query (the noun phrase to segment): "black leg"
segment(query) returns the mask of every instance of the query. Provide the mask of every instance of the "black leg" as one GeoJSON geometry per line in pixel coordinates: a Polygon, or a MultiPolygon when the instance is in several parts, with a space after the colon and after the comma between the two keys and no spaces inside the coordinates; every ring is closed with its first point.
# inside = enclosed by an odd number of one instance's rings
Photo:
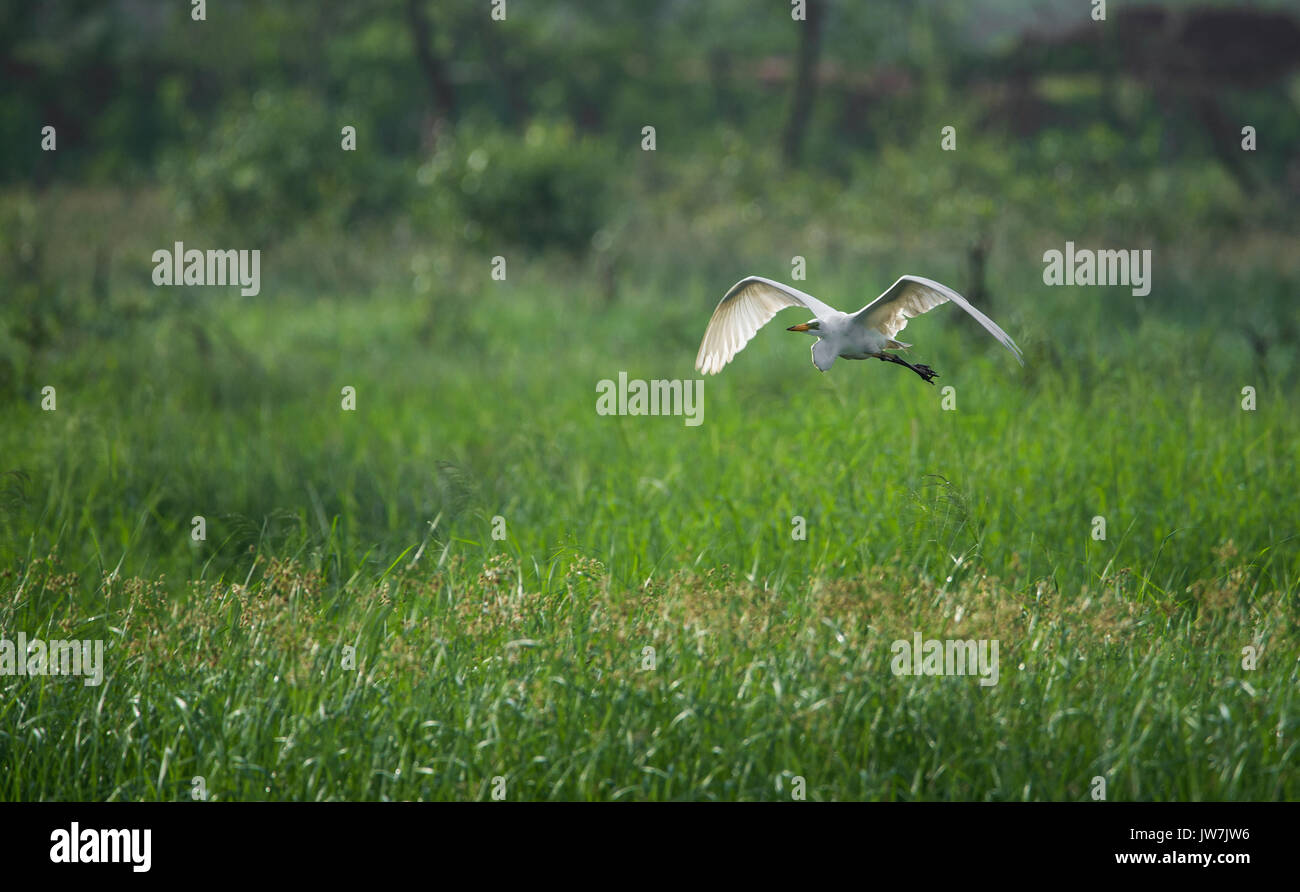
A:
{"type": "Polygon", "coordinates": [[[924,380],[929,383],[933,384],[933,378],[938,377],[937,373],[927,365],[921,364],[914,365],[896,355],[883,352],[875,355],[883,361],[888,361],[903,365],[915,372],[924,380]]]}

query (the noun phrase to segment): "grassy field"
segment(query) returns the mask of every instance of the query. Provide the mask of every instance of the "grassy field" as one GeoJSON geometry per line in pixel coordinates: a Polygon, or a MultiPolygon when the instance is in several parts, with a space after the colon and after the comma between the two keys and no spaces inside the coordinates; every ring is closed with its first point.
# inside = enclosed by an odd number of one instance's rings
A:
{"type": "MultiPolygon", "coordinates": [[[[0,435],[0,628],[7,637],[104,639],[106,679],[0,676],[0,799],[191,799],[197,777],[210,799],[791,799],[975,800],[1088,799],[1103,776],[1109,800],[1297,799],[1299,583],[1295,385],[1254,365],[1242,339],[1209,316],[1125,312],[1129,296],[1042,287],[1034,249],[1000,274],[992,313],[1026,349],[1026,369],[949,311],[913,321],[914,358],[939,370],[938,388],[893,365],[841,362],[823,376],[809,365],[808,338],[771,327],[704,389],[703,419],[598,416],[595,383],[604,378],[690,378],[697,341],[717,296],[745,271],[789,279],[780,269],[720,269],[672,292],[627,282],[608,306],[585,277],[573,288],[563,266],[514,265],[506,283],[463,274],[446,287],[307,296],[177,291],[170,308],[46,356],[33,383],[57,388],[57,410],[42,411],[39,394],[6,407],[0,435]],[[895,676],[890,643],[923,637],[998,640],[1001,678],[895,676]],[[1257,387],[1257,409],[1242,410],[1242,387],[1257,387]],[[191,538],[193,517],[205,518],[206,541],[191,538]],[[341,408],[343,387],[355,387],[356,410],[341,408]]],[[[921,264],[924,247],[887,268],[838,264],[802,285],[840,307],[857,306],[905,270],[946,278],[921,264]]],[[[1220,300],[1227,276],[1210,260],[1163,287],[1189,315],[1220,300]]]]}

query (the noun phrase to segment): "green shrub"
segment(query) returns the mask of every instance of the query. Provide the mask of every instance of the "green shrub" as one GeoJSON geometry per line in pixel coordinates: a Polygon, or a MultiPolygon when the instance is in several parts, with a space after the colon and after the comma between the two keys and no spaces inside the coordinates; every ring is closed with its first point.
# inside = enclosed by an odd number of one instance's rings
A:
{"type": "Polygon", "coordinates": [[[419,216],[443,228],[451,220],[463,221],[462,235],[471,243],[494,242],[536,249],[558,248],[577,254],[585,253],[611,205],[608,186],[613,174],[612,153],[594,139],[579,137],[568,123],[533,122],[521,136],[493,127],[464,123],[442,141],[435,155],[419,170],[419,182],[428,188],[428,199],[420,201],[419,216]]]}
{"type": "Polygon", "coordinates": [[[223,107],[210,127],[191,134],[197,153],[175,153],[164,161],[162,177],[172,190],[180,216],[208,228],[264,243],[282,238],[307,220],[318,215],[337,225],[346,225],[361,216],[383,214],[400,205],[411,184],[414,170],[366,145],[368,126],[353,113],[329,108],[318,96],[303,90],[259,90],[251,99],[223,107]],[[357,127],[357,151],[342,150],[342,128],[347,124],[357,127]]]}

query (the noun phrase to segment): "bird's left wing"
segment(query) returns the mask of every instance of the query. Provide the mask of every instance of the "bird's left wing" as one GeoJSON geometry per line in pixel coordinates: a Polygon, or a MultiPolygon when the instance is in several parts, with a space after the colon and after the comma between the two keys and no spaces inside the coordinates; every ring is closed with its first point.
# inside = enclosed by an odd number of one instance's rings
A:
{"type": "Polygon", "coordinates": [[[772,280],[752,275],[739,281],[725,294],[714,311],[702,340],[696,362],[696,369],[706,374],[717,374],[752,339],[759,329],[781,310],[790,307],[803,306],[821,320],[839,312],[811,295],[772,280]]]}
{"type": "Polygon", "coordinates": [[[881,295],[853,316],[854,322],[877,330],[892,340],[907,324],[907,320],[948,302],[954,303],[974,318],[1015,356],[1023,367],[1024,361],[1020,349],[1006,332],[954,290],[933,280],[913,275],[906,275],[901,277],[881,295]]]}

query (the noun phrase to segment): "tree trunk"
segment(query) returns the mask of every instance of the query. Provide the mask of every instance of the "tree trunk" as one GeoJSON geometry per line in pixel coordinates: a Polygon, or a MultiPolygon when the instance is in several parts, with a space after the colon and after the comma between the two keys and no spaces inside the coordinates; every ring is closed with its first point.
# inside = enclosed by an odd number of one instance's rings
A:
{"type": "Polygon", "coordinates": [[[414,43],[416,58],[430,89],[435,108],[435,131],[444,123],[455,117],[457,104],[455,90],[449,78],[445,64],[434,51],[430,37],[430,26],[422,6],[422,0],[408,0],[407,10],[414,43]]]}
{"type": "Polygon", "coordinates": [[[817,73],[825,11],[823,0],[807,0],[806,11],[807,18],[802,24],[794,86],[783,141],[783,156],[787,165],[793,167],[800,163],[805,133],[810,119],[817,87],[817,73]]]}

